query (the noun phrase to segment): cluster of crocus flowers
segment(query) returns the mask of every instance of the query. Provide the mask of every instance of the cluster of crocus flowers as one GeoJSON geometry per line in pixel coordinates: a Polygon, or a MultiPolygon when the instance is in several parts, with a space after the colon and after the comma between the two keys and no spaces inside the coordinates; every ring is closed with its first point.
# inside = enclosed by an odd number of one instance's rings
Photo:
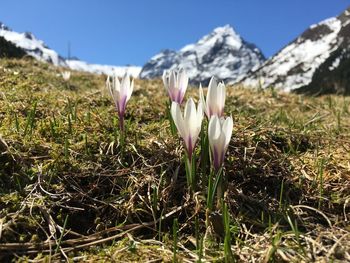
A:
{"type": "Polygon", "coordinates": [[[172,102],[175,102],[179,104],[182,104],[186,90],[187,90],[188,82],[189,80],[185,70],[181,69],[178,71],[172,70],[168,71],[164,71],[163,76],[163,80],[164,86],[172,102]]]}
{"type": "Polygon", "coordinates": [[[118,77],[115,75],[111,77],[109,75],[106,82],[106,85],[114,101],[117,111],[118,111],[119,121],[120,130],[124,132],[124,117],[127,103],[129,100],[133,91],[134,84],[134,80],[130,81],[130,77],[126,72],[125,74],[120,82],[118,77]]]}
{"type": "Polygon", "coordinates": [[[233,123],[232,117],[224,118],[224,110],[226,95],[226,88],[223,82],[218,83],[214,77],[210,80],[206,97],[205,98],[201,84],[199,90],[199,100],[197,109],[192,97],[185,104],[184,114],[183,115],[180,108],[188,83],[188,77],[184,70],[179,71],[164,71],[163,78],[164,85],[172,101],[171,110],[171,116],[180,135],[184,142],[188,158],[188,162],[192,163],[192,156],[201,130],[204,111],[209,121],[208,130],[208,137],[211,153],[213,166],[216,173],[222,167],[225,155],[232,135],[233,123]]]}
{"type": "Polygon", "coordinates": [[[195,182],[195,170],[193,167],[193,155],[196,143],[200,134],[203,116],[202,102],[199,102],[197,108],[192,98],[187,101],[184,110],[184,114],[182,114],[180,106],[182,104],[188,84],[188,77],[185,70],[181,69],[178,71],[172,70],[164,72],[163,77],[164,86],[169,96],[171,103],[169,119],[172,133],[174,135],[177,129],[184,142],[187,155],[186,166],[186,171],[187,183],[193,189],[195,182]]]}
{"type": "Polygon", "coordinates": [[[213,76],[209,82],[207,94],[206,99],[204,96],[203,90],[200,84],[199,93],[200,99],[205,106],[205,112],[209,120],[208,133],[208,137],[211,151],[212,155],[212,160],[215,171],[219,170],[223,163],[226,152],[232,135],[233,123],[232,117],[224,118],[224,110],[226,95],[226,88],[224,82],[217,83],[217,81],[213,76]]]}

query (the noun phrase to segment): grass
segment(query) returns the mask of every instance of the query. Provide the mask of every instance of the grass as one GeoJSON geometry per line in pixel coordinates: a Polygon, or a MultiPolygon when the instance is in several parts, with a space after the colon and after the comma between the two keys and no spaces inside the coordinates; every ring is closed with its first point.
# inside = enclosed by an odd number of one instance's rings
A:
{"type": "MultiPolygon", "coordinates": [[[[196,262],[228,261],[227,251],[232,250],[232,261],[243,262],[335,262],[350,261],[350,98],[337,96],[311,97],[281,93],[275,90],[250,90],[239,87],[228,87],[225,112],[231,113],[234,120],[234,130],[225,163],[226,188],[224,218],[221,211],[213,211],[213,220],[224,225],[223,237],[219,234],[212,250],[202,246],[205,230],[205,192],[199,191],[190,196],[186,188],[186,170],[182,161],[184,151],[180,139],[171,135],[166,106],[168,99],[164,94],[161,80],[136,80],[135,90],[129,102],[126,115],[127,127],[125,142],[121,145],[114,104],[104,86],[105,77],[74,71],[68,84],[60,76],[60,69],[28,59],[1,59],[0,66],[0,261],[26,261],[45,262],[69,259],[78,261],[151,262],[196,262]]],[[[198,98],[197,90],[193,87],[186,95],[198,98]]]]}

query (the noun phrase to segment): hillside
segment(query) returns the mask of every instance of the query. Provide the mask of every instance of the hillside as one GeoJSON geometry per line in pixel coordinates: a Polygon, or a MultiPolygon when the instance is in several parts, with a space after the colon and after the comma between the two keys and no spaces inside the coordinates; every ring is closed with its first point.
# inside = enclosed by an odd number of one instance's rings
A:
{"type": "Polygon", "coordinates": [[[21,58],[25,56],[26,54],[24,51],[2,37],[0,35],[0,58],[4,57],[13,58],[21,58]]]}
{"type": "MultiPolygon", "coordinates": [[[[174,253],[174,243],[177,250],[176,258],[181,262],[195,262],[202,253],[202,263],[223,259],[224,251],[222,240],[210,250],[201,253],[196,247],[205,230],[205,197],[201,189],[193,195],[186,190],[185,169],[182,160],[183,149],[181,141],[170,133],[165,104],[167,100],[161,80],[136,80],[134,92],[127,107],[127,134],[124,146],[119,139],[118,123],[113,103],[105,89],[105,80],[102,76],[73,71],[69,81],[65,82],[60,74],[61,69],[49,64],[27,59],[0,59],[0,262],[23,261],[45,262],[69,259],[81,262],[93,261],[136,262],[172,262],[174,253]],[[180,226],[173,231],[175,217],[180,226]]],[[[350,98],[334,96],[309,97],[278,92],[274,89],[256,90],[229,86],[225,111],[234,118],[234,130],[225,162],[225,172],[228,184],[225,196],[230,217],[231,248],[236,262],[350,262],[350,231],[348,221],[350,217],[350,98]]],[[[198,89],[193,88],[185,96],[198,98],[198,89]]],[[[205,170],[197,169],[204,180],[205,170]]]]}
{"type": "MultiPolygon", "coordinates": [[[[295,90],[302,87],[306,91],[305,87],[310,84],[315,74],[320,72],[322,65],[327,64],[327,60],[335,53],[341,52],[348,44],[350,40],[350,7],[338,16],[326,19],[316,24],[312,25],[296,38],[284,47],[276,54],[264,62],[260,68],[251,71],[239,81],[246,86],[250,86],[257,87],[262,79],[264,79],[263,88],[274,86],[272,87],[286,91],[295,90]]],[[[322,94],[322,91],[330,88],[322,85],[318,87],[319,94],[322,94]]],[[[312,85],[310,89],[314,90],[316,86],[312,85]]]]}

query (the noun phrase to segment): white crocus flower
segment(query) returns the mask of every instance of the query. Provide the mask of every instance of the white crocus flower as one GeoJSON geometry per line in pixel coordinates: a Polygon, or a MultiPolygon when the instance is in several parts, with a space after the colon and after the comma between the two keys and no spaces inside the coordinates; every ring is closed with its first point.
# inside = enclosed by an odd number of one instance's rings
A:
{"type": "Polygon", "coordinates": [[[204,106],[206,115],[207,115],[208,119],[209,119],[214,115],[218,115],[216,116],[222,117],[224,113],[225,100],[226,94],[226,90],[225,85],[223,82],[217,83],[216,78],[212,77],[209,83],[207,95],[205,100],[202,87],[200,84],[199,91],[200,98],[204,106]]]}
{"type": "Polygon", "coordinates": [[[115,103],[118,112],[121,130],[124,130],[124,116],[127,102],[128,102],[130,98],[133,91],[134,84],[134,80],[130,81],[130,77],[126,72],[125,74],[120,82],[117,76],[116,75],[111,77],[109,75],[107,78],[106,85],[115,103]]]}
{"type": "Polygon", "coordinates": [[[66,81],[68,81],[70,79],[71,73],[70,71],[65,71],[61,73],[62,78],[66,81]]]}
{"type": "Polygon", "coordinates": [[[208,128],[208,132],[209,142],[212,154],[213,162],[215,170],[218,171],[221,166],[222,166],[224,159],[225,154],[227,150],[232,134],[233,126],[233,122],[232,117],[224,118],[220,118],[214,114],[210,119],[208,128]]]}
{"type": "Polygon", "coordinates": [[[201,128],[203,116],[202,102],[199,102],[197,109],[195,103],[191,97],[186,103],[184,111],[184,115],[182,115],[179,103],[173,102],[171,108],[171,113],[172,117],[180,135],[184,139],[186,149],[188,154],[189,160],[191,160],[194,148],[198,138],[201,128]]]}
{"type": "Polygon", "coordinates": [[[187,88],[189,79],[185,71],[185,70],[182,69],[178,71],[172,70],[168,71],[166,69],[163,74],[163,82],[166,90],[172,102],[176,102],[181,105],[187,88]]]}

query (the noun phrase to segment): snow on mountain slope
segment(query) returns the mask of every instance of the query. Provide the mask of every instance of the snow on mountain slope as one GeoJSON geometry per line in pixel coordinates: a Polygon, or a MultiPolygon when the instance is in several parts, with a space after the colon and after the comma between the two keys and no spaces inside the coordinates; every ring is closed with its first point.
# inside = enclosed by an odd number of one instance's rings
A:
{"type": "Polygon", "coordinates": [[[38,39],[32,34],[27,32],[25,33],[20,33],[13,31],[4,25],[5,24],[0,23],[0,36],[4,37],[8,41],[14,43],[18,47],[22,48],[27,54],[33,57],[38,60],[48,62],[53,64],[57,66],[66,66],[65,60],[56,52],[46,46],[44,42],[38,39]]]}
{"type": "Polygon", "coordinates": [[[67,60],[62,57],[55,51],[46,46],[44,42],[38,39],[31,33],[20,33],[13,31],[9,28],[0,22],[0,35],[6,40],[14,44],[18,47],[22,49],[29,55],[33,57],[38,60],[46,62],[51,63],[56,66],[68,67],[73,70],[84,71],[97,74],[116,74],[119,76],[123,76],[127,72],[134,77],[138,77],[142,67],[132,66],[114,66],[108,65],[90,64],[86,62],[74,59],[75,60],[67,60]]]}
{"type": "Polygon", "coordinates": [[[301,87],[295,90],[295,92],[300,93],[312,95],[333,94],[350,95],[350,47],[348,46],[342,49],[338,49],[332,53],[320,67],[316,69],[311,82],[307,85],[301,87]]]}
{"type": "Polygon", "coordinates": [[[89,73],[102,74],[111,75],[115,74],[118,76],[122,76],[126,73],[135,78],[137,78],[138,77],[141,70],[141,67],[135,66],[118,66],[106,65],[94,64],[90,64],[86,62],[78,60],[66,60],[65,62],[67,63],[68,67],[74,70],[80,71],[91,72],[89,73]]]}
{"type": "Polygon", "coordinates": [[[213,75],[220,79],[231,82],[243,76],[250,70],[254,68],[259,67],[264,60],[263,54],[256,46],[245,41],[235,32],[231,26],[227,25],[226,26],[217,28],[209,34],[203,37],[196,43],[187,45],[178,51],[166,50],[152,57],[150,61],[145,64],[139,77],[148,79],[162,76],[164,70],[171,69],[175,69],[181,67],[187,71],[189,77],[192,82],[207,82],[213,75]]]}
{"type": "Polygon", "coordinates": [[[350,37],[349,34],[342,35],[343,30],[350,21],[350,13],[348,9],[344,13],[337,17],[327,19],[317,24],[310,26],[306,31],[271,58],[266,61],[259,69],[249,72],[246,76],[239,80],[244,86],[258,86],[261,79],[264,80],[263,88],[271,86],[286,91],[290,91],[306,85],[310,83],[315,72],[318,67],[325,62],[332,52],[339,48],[344,38],[350,37]]]}
{"type": "Polygon", "coordinates": [[[342,27],[338,34],[339,44],[338,48],[330,54],[330,55],[316,70],[312,77],[312,81],[310,83],[295,90],[295,92],[300,93],[316,95],[327,94],[334,94],[350,95],[350,22],[349,16],[350,12],[345,12],[339,19],[342,23],[342,27]]]}

